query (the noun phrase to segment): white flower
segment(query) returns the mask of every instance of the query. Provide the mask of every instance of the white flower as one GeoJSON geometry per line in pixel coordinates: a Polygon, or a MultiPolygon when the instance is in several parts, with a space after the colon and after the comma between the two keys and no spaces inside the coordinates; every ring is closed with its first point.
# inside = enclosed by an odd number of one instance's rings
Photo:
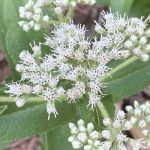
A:
{"type": "Polygon", "coordinates": [[[23,94],[23,89],[21,85],[22,84],[20,84],[16,82],[11,83],[13,84],[9,84],[5,85],[9,88],[7,91],[4,92],[8,93],[12,96],[17,96],[17,97],[23,94]]]}
{"type": "MultiPolygon", "coordinates": [[[[146,51],[147,48],[149,51],[148,44],[149,46],[149,42],[148,40],[149,36],[147,35],[148,31],[148,25],[147,21],[143,21],[141,17],[141,19],[137,18],[128,18],[125,16],[118,15],[118,13],[112,14],[111,12],[107,13],[103,12],[102,14],[104,19],[103,24],[103,28],[102,26],[96,23],[95,29],[97,33],[99,33],[101,36],[100,44],[99,45],[97,44],[100,49],[105,48],[103,47],[109,48],[113,46],[119,47],[119,51],[117,51],[121,53],[118,56],[120,55],[120,58],[125,58],[130,56],[128,55],[134,55],[140,58],[144,61],[148,61],[149,60],[149,56],[146,51]],[[121,49],[125,49],[125,53],[123,54],[121,49]],[[126,57],[124,57],[124,55],[126,52],[126,57]],[[143,49],[146,48],[145,50],[143,49]]],[[[116,51],[115,54],[117,54],[116,51]]]]}
{"type": "Polygon", "coordinates": [[[50,119],[50,115],[53,114],[54,114],[55,117],[55,119],[58,114],[57,110],[56,109],[54,104],[50,102],[49,101],[46,107],[47,107],[47,112],[49,116],[48,117],[48,121],[50,119]]]}
{"type": "Polygon", "coordinates": [[[100,102],[101,98],[100,96],[93,93],[90,93],[89,96],[89,107],[90,105],[91,109],[95,109],[93,108],[100,102]]]}
{"type": "Polygon", "coordinates": [[[86,133],[79,133],[78,136],[77,136],[79,141],[83,142],[83,143],[87,141],[87,137],[86,133]]]}
{"type": "Polygon", "coordinates": [[[133,150],[139,150],[143,148],[144,148],[144,141],[141,139],[137,139],[139,140],[131,140],[131,143],[133,150]]]}
{"type": "Polygon", "coordinates": [[[102,132],[102,136],[106,139],[110,139],[111,138],[111,134],[109,130],[103,130],[102,132]]]}
{"type": "Polygon", "coordinates": [[[126,142],[128,140],[127,137],[127,136],[120,132],[117,136],[117,139],[118,143],[126,142]]]}
{"type": "MultiPolygon", "coordinates": [[[[29,90],[19,89],[17,93],[10,88],[9,93],[13,96],[21,96],[19,95],[27,96],[31,93],[38,96],[43,98],[47,103],[50,103],[48,108],[51,108],[49,112],[53,111],[56,115],[54,106],[56,101],[63,97],[69,102],[75,102],[80,99],[85,95],[88,97],[88,106],[93,109],[97,106],[103,96],[102,90],[105,86],[105,83],[100,82],[104,77],[109,75],[111,68],[108,67],[109,62],[113,60],[123,59],[129,56],[130,50],[124,50],[119,47],[123,46],[123,41],[125,37],[123,30],[127,24],[123,25],[124,20],[119,15],[116,20],[112,14],[106,14],[107,23],[112,21],[114,19],[113,23],[117,22],[115,28],[116,32],[111,32],[111,34],[107,34],[92,42],[86,36],[86,31],[85,26],[77,25],[72,24],[74,23],[62,23],[61,25],[57,25],[52,32],[52,36],[47,36],[46,35],[44,45],[51,50],[46,55],[42,56],[42,48],[41,44],[35,44],[31,45],[32,52],[31,53],[27,50],[23,50],[19,55],[20,61],[16,68],[21,74],[21,81],[20,86],[22,86],[24,81],[28,82],[30,88],[25,88],[29,90]],[[119,46],[113,45],[116,37],[116,42],[119,46]]],[[[33,9],[37,16],[41,13],[42,6],[40,6],[33,4],[33,9]]],[[[33,23],[34,27],[39,25],[36,19],[33,23]]],[[[24,8],[20,8],[20,11],[27,11],[24,8]]],[[[47,4],[47,1],[42,2],[47,4]]],[[[116,128],[118,125],[116,123],[116,128]]]]}

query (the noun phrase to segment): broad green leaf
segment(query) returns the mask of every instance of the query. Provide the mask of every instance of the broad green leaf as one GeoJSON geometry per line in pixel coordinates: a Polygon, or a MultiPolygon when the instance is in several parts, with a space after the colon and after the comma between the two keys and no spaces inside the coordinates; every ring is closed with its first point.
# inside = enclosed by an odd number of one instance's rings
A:
{"type": "Polygon", "coordinates": [[[7,108],[7,105],[2,105],[4,106],[0,106],[0,115],[2,115],[7,108]]]}
{"type": "Polygon", "coordinates": [[[121,100],[127,96],[130,96],[137,93],[141,91],[150,84],[150,65],[147,66],[141,69],[135,71],[122,77],[112,81],[108,83],[107,88],[104,89],[104,93],[107,93],[113,95],[115,99],[115,103],[116,102],[119,100],[121,100]]]}
{"type": "Polygon", "coordinates": [[[113,12],[119,12],[121,14],[128,13],[130,10],[134,2],[134,0],[118,0],[120,1],[116,0],[110,0],[110,6],[113,12]]]}
{"type": "Polygon", "coordinates": [[[68,141],[68,137],[70,136],[70,131],[67,123],[66,125],[60,126],[62,127],[57,127],[57,128],[51,131],[46,133],[42,136],[43,138],[43,143],[45,150],[73,150],[71,145],[68,141]]]}
{"type": "Polygon", "coordinates": [[[19,60],[19,55],[22,50],[25,50],[30,48],[29,46],[29,42],[25,36],[25,34],[20,28],[13,25],[14,26],[11,26],[8,30],[6,34],[6,45],[7,51],[12,60],[13,60],[14,64],[17,64],[19,60]]]}
{"type": "Polygon", "coordinates": [[[0,117],[0,135],[1,143],[4,144],[10,141],[13,141],[21,138],[33,136],[34,135],[43,133],[51,130],[55,128],[68,122],[73,119],[76,111],[74,106],[72,105],[67,104],[66,102],[62,102],[57,105],[57,109],[59,114],[56,119],[54,116],[51,116],[50,120],[48,120],[48,116],[46,111],[46,107],[45,104],[43,104],[17,112],[7,115],[0,117]]]}
{"type": "Polygon", "coordinates": [[[109,95],[105,97],[102,99],[103,106],[104,105],[106,110],[107,110],[108,113],[112,120],[114,118],[115,110],[115,105],[114,101],[113,96],[109,95]]]}
{"type": "Polygon", "coordinates": [[[16,23],[20,20],[19,19],[16,9],[15,5],[14,0],[4,0],[3,3],[3,20],[5,24],[6,27],[10,26],[10,24],[18,24],[16,23]]]}
{"type": "Polygon", "coordinates": [[[136,16],[140,17],[143,16],[147,17],[149,15],[150,11],[150,1],[148,0],[135,0],[132,6],[132,8],[130,14],[132,16],[136,16]]]}
{"type": "Polygon", "coordinates": [[[78,118],[76,119],[82,119],[86,122],[89,122],[94,121],[94,111],[90,109],[90,106],[88,106],[88,97],[86,96],[84,96],[84,98],[79,100],[79,103],[78,101],[76,108],[77,106],[77,114],[78,112],[77,116],[78,118]]]}
{"type": "Polygon", "coordinates": [[[109,82],[117,79],[129,74],[141,69],[142,69],[147,66],[150,65],[150,61],[144,62],[136,57],[132,57],[128,59],[120,62],[119,64],[117,60],[116,62],[116,66],[113,62],[113,66],[111,65],[110,67],[112,68],[112,72],[111,70],[109,77],[108,75],[104,81],[107,82],[109,82]]]}

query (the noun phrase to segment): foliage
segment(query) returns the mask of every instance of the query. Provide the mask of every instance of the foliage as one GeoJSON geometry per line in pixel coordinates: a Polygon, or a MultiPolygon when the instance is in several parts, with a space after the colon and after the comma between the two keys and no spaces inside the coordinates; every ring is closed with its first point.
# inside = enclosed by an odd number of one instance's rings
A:
{"type": "MultiPolygon", "coordinates": [[[[30,107],[21,109],[15,109],[8,103],[7,107],[3,101],[5,97],[0,97],[0,115],[2,115],[0,118],[0,148],[3,148],[4,145],[13,141],[20,138],[29,137],[33,135],[38,134],[44,133],[41,137],[45,137],[45,141],[47,146],[45,149],[49,150],[49,146],[54,150],[60,150],[60,144],[56,142],[61,142],[61,148],[67,150],[71,149],[69,144],[66,139],[68,135],[67,123],[71,121],[75,118],[81,118],[87,121],[87,122],[96,119],[97,114],[93,112],[89,113],[85,105],[81,104],[80,107],[72,105],[68,105],[64,103],[58,105],[60,111],[58,118],[50,118],[49,122],[46,115],[44,104],[39,104],[37,98],[32,98],[35,100],[35,104],[30,105],[30,107]],[[81,113],[76,113],[76,111],[79,112],[81,113]]],[[[27,33],[23,31],[19,27],[17,23],[19,21],[18,10],[19,6],[24,4],[25,0],[0,0],[0,40],[1,46],[6,56],[12,71],[12,78],[14,81],[20,78],[20,76],[15,70],[15,66],[18,62],[20,52],[24,49],[30,49],[29,43],[35,42],[44,41],[43,36],[47,31],[43,30],[36,32],[32,31],[27,33]]],[[[105,88],[103,92],[108,95],[111,95],[102,100],[107,109],[109,114],[114,114],[114,103],[116,103],[125,97],[136,93],[142,90],[150,84],[150,63],[148,62],[144,63],[134,57],[131,57],[125,61],[120,64],[115,65],[114,69],[110,72],[112,77],[113,78],[106,78],[103,80],[107,82],[107,88],[105,88]],[[110,104],[109,100],[112,100],[110,104]]],[[[96,0],[100,4],[108,4],[112,9],[112,11],[118,11],[122,14],[125,12],[131,16],[135,16],[148,15],[149,11],[150,2],[147,0],[120,0],[118,3],[118,0],[96,0]]],[[[0,96],[5,95],[3,91],[4,87],[0,86],[0,96]]],[[[98,111],[99,120],[103,118],[98,111]]],[[[101,124],[98,120],[94,120],[97,124],[101,124]]],[[[5,98],[10,100],[10,98],[5,98]]]]}

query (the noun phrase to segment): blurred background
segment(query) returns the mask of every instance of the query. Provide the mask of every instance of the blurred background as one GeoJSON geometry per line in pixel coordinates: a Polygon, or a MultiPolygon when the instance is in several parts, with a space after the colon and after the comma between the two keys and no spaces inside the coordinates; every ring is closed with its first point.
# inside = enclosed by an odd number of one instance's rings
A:
{"type": "MultiPolygon", "coordinates": [[[[88,32],[88,36],[92,33],[94,29],[94,25],[93,20],[97,20],[99,23],[101,20],[101,12],[104,10],[108,11],[110,7],[113,12],[117,11],[121,14],[127,13],[129,17],[130,16],[139,16],[137,17],[143,16],[147,17],[150,13],[150,0],[97,0],[97,4],[93,6],[81,5],[77,5],[74,9],[74,15],[73,19],[76,24],[82,24],[86,26],[89,31],[88,32]]],[[[38,135],[34,137],[25,139],[17,141],[16,141],[8,146],[7,150],[38,150],[42,149],[41,146],[41,140],[38,135]]],[[[8,65],[8,64],[4,54],[3,51],[5,48],[1,42],[0,45],[0,84],[4,84],[6,79],[13,73],[8,65]]],[[[133,96],[126,98],[120,103],[117,106],[118,109],[124,109],[126,105],[132,104],[135,99],[140,101],[140,104],[144,102],[148,99],[150,99],[150,92],[149,88],[144,89],[146,90],[140,92],[133,96]]],[[[127,135],[134,138],[138,138],[141,137],[141,136],[137,130],[134,130],[128,133],[127,134],[127,135]]],[[[2,34],[6,31],[1,29],[0,31],[2,34]]],[[[15,0],[9,0],[11,3],[17,1],[15,0]]],[[[9,10],[8,15],[12,12],[10,11],[9,10]]],[[[0,6],[0,9],[3,9],[2,6],[0,6]]],[[[2,40],[0,41],[5,42],[3,38],[2,40]]],[[[129,148],[129,150],[131,149],[133,148],[129,148]]],[[[62,149],[61,149],[59,150],[64,150],[62,149]]]]}

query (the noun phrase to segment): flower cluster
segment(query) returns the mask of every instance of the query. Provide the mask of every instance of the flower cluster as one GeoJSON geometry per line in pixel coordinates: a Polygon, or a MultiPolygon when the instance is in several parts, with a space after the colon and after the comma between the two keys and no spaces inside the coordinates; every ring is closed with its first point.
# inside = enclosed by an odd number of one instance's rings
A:
{"type": "Polygon", "coordinates": [[[68,140],[72,145],[74,149],[79,149],[83,147],[84,149],[85,150],[113,150],[111,149],[120,150],[127,150],[125,144],[127,144],[131,146],[133,150],[139,150],[143,148],[149,147],[150,145],[149,141],[150,141],[149,136],[150,138],[150,130],[145,128],[150,124],[150,103],[142,104],[144,105],[139,106],[139,105],[135,100],[134,106],[135,108],[128,106],[126,109],[131,116],[131,118],[127,120],[125,113],[122,111],[118,111],[118,112],[113,122],[110,118],[104,118],[103,123],[106,129],[105,129],[100,132],[94,130],[94,126],[92,123],[88,123],[86,127],[85,124],[83,120],[79,120],[77,124],[79,125],[77,126],[70,122],[69,127],[71,131],[71,135],[68,140]],[[126,136],[123,131],[126,131],[131,129],[135,127],[137,127],[142,128],[142,132],[145,137],[145,139],[133,139],[126,136]],[[142,117],[142,121],[140,117],[140,115],[142,117]]]}
{"type": "Polygon", "coordinates": [[[34,29],[36,31],[40,30],[43,25],[44,24],[48,24],[49,22],[50,17],[48,16],[44,10],[44,8],[49,7],[49,9],[54,9],[54,11],[57,15],[61,15],[63,14],[63,10],[67,8],[76,6],[77,3],[87,4],[88,5],[92,5],[96,3],[96,1],[94,0],[35,0],[37,1],[32,0],[28,0],[28,2],[23,6],[19,8],[19,15],[23,20],[18,22],[19,26],[23,28],[23,30],[27,32],[31,29],[34,29]]]}
{"type": "Polygon", "coordinates": [[[25,20],[18,22],[19,26],[21,26],[22,27],[24,31],[28,32],[30,29],[34,29],[36,31],[40,30],[41,28],[42,23],[48,23],[49,19],[49,16],[48,15],[44,15],[43,7],[47,5],[51,4],[51,0],[37,0],[37,2],[32,1],[34,0],[29,0],[25,5],[25,6],[20,7],[19,10],[19,16],[23,19],[25,20]]]}
{"type": "Polygon", "coordinates": [[[150,30],[149,25],[147,20],[145,21],[143,21],[142,17],[141,19],[137,18],[127,18],[126,16],[122,17],[121,16],[117,14],[107,13],[103,13],[103,19],[104,17],[103,26],[96,23],[95,29],[97,33],[98,33],[103,36],[102,37],[104,42],[102,43],[109,43],[111,47],[112,44],[117,46],[121,48],[122,49],[126,50],[131,54],[129,55],[134,55],[140,58],[144,61],[148,61],[149,60],[149,56],[150,55],[146,54],[150,52],[150,45],[149,41],[150,35],[150,30]]]}
{"type": "Polygon", "coordinates": [[[103,95],[102,92],[102,88],[105,87],[103,82],[101,81],[103,77],[105,77],[111,69],[107,65],[111,60],[116,59],[122,59],[128,57],[128,51],[124,50],[120,51],[117,47],[111,48],[106,45],[110,43],[105,43],[105,47],[102,48],[101,42],[104,40],[102,38],[93,42],[85,38],[86,30],[84,26],[78,25],[77,26],[71,23],[69,24],[63,24],[56,26],[52,33],[53,35],[52,37],[46,36],[44,45],[45,45],[51,49],[51,52],[43,57],[41,48],[41,44],[31,46],[33,53],[31,53],[28,51],[22,51],[19,56],[21,60],[20,63],[16,66],[16,70],[22,74],[21,83],[15,83],[8,85],[9,90],[5,92],[17,97],[16,99],[24,97],[29,94],[35,94],[41,97],[43,97],[46,102],[48,107],[47,110],[50,115],[52,113],[57,114],[55,107],[55,101],[61,97],[65,97],[69,102],[75,102],[86,94],[89,98],[89,107],[94,108],[100,100],[103,95]],[[62,85],[62,81],[66,82],[71,86],[67,87],[62,85]],[[24,81],[27,81],[28,85],[24,84],[23,85],[24,81]]]}

